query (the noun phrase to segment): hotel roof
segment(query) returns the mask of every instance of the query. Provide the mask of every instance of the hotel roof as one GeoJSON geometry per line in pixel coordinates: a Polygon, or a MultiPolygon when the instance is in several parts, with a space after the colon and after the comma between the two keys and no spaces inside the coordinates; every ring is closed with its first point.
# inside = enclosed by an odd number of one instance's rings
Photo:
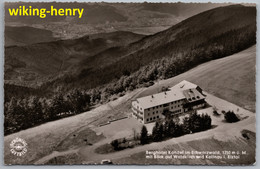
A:
{"type": "Polygon", "coordinates": [[[196,89],[197,87],[198,86],[194,84],[185,80],[181,81],[181,82],[170,88],[170,91],[163,92],[147,96],[139,98],[136,100],[143,109],[145,109],[161,105],[169,103],[175,101],[187,98],[187,101],[192,102],[206,98],[196,89]]]}
{"type": "Polygon", "coordinates": [[[206,97],[202,95],[197,89],[193,88],[185,90],[184,89],[183,93],[188,102],[194,102],[205,98],[206,97]]]}
{"type": "Polygon", "coordinates": [[[156,94],[147,96],[140,98],[137,99],[137,101],[143,109],[145,109],[160,105],[168,103],[179,100],[184,99],[185,97],[182,91],[178,90],[174,91],[169,91],[163,92],[156,94]]]}
{"type": "Polygon", "coordinates": [[[193,88],[197,88],[198,86],[197,85],[192,83],[185,80],[182,81],[169,89],[172,90],[183,90],[181,91],[193,88]]]}

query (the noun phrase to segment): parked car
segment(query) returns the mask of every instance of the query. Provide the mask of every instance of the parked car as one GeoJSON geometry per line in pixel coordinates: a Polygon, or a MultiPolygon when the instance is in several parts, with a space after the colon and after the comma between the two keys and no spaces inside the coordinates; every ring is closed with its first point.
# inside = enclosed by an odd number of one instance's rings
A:
{"type": "Polygon", "coordinates": [[[113,164],[111,160],[107,159],[105,159],[101,161],[101,164],[113,164]]]}

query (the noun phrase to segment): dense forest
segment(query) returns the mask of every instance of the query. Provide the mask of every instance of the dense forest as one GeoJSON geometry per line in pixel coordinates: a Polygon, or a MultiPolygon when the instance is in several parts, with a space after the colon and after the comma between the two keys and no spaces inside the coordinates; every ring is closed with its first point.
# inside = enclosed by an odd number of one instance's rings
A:
{"type": "Polygon", "coordinates": [[[4,107],[5,111],[5,135],[9,134],[50,121],[76,114],[89,110],[93,105],[105,103],[113,99],[124,95],[127,91],[131,91],[137,88],[150,86],[157,80],[173,77],[190,69],[202,63],[227,56],[243,50],[255,44],[256,40],[255,8],[249,8],[238,6],[233,9],[220,8],[208,11],[188,19],[163,32],[150,36],[144,38],[125,47],[114,47],[103,52],[92,57],[98,58],[91,63],[95,63],[95,68],[91,67],[87,64],[79,66],[80,70],[77,76],[68,75],[47,83],[39,87],[34,89],[5,84],[5,103],[4,107]],[[222,14],[223,10],[231,16],[238,13],[242,15],[246,14],[240,11],[245,8],[248,10],[247,13],[251,13],[249,17],[255,16],[248,21],[247,17],[241,16],[240,21],[235,17],[231,24],[229,22],[233,19],[229,16],[226,22],[224,15],[222,18],[225,22],[220,22],[224,25],[218,25],[219,29],[212,30],[211,24],[201,26],[201,29],[197,28],[192,29],[192,25],[197,24],[196,20],[215,15],[222,14]],[[235,28],[232,24],[234,22],[240,22],[235,28]],[[175,34],[177,30],[184,30],[179,33],[175,34]],[[105,62],[97,66],[100,61],[105,62]],[[168,37],[174,33],[174,37],[168,37]],[[109,57],[103,61],[104,57],[109,57]]]}

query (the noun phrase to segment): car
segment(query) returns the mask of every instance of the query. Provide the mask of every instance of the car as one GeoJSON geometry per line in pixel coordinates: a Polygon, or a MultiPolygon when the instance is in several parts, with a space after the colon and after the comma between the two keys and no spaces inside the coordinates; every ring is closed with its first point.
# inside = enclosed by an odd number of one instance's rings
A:
{"type": "Polygon", "coordinates": [[[113,164],[111,160],[107,159],[105,159],[101,161],[101,164],[113,164]]]}

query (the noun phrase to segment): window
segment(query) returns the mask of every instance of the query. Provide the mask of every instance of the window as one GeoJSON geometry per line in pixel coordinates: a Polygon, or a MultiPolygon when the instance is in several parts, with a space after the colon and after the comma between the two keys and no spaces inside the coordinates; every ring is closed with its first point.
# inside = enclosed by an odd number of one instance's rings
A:
{"type": "Polygon", "coordinates": [[[149,121],[149,119],[146,120],[149,121]]]}
{"type": "Polygon", "coordinates": [[[158,111],[155,112],[158,114],[158,111]]]}
{"type": "Polygon", "coordinates": [[[170,104],[164,104],[163,107],[166,107],[170,104]]]}
{"type": "Polygon", "coordinates": [[[159,116],[156,117],[159,118],[159,116]]]}
{"type": "Polygon", "coordinates": [[[150,111],[150,108],[148,108],[148,111],[150,111]]]}
{"type": "Polygon", "coordinates": [[[152,120],[152,118],[149,119],[152,120]]]}
{"type": "Polygon", "coordinates": [[[149,117],[149,112],[148,115],[149,117]]]}
{"type": "Polygon", "coordinates": [[[152,118],[155,119],[155,117],[152,118]]]}
{"type": "Polygon", "coordinates": [[[154,115],[154,112],[153,113],[154,115]]]}

